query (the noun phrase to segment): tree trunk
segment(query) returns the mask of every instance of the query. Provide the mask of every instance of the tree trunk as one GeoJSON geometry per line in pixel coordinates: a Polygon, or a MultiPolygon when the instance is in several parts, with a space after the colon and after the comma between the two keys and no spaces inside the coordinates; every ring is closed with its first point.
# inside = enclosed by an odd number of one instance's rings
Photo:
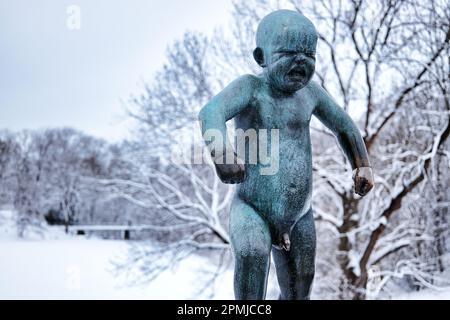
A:
{"type": "Polygon", "coordinates": [[[340,299],[347,299],[348,297],[352,297],[352,299],[360,299],[357,293],[358,291],[358,287],[354,285],[357,284],[359,278],[355,273],[350,263],[349,254],[353,247],[353,245],[348,236],[347,233],[358,226],[358,222],[357,219],[352,219],[353,215],[358,212],[358,200],[354,198],[351,193],[347,193],[342,197],[343,217],[343,223],[338,229],[340,236],[338,247],[339,250],[337,259],[344,276],[341,281],[340,286],[340,299]]]}

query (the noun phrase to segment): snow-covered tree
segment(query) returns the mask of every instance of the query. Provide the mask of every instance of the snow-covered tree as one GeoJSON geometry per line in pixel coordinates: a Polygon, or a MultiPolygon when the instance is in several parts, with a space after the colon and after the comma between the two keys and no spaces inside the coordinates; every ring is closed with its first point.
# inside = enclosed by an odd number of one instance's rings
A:
{"type": "Polygon", "coordinates": [[[23,236],[29,226],[43,226],[45,218],[49,223],[68,224],[74,224],[78,222],[92,222],[101,217],[95,207],[102,196],[90,183],[88,178],[116,175],[120,154],[114,151],[116,147],[72,129],[64,129],[28,130],[15,133],[9,132],[2,132],[0,140],[0,160],[1,170],[0,179],[1,183],[0,190],[2,205],[14,205],[18,219],[19,233],[23,236]]]}

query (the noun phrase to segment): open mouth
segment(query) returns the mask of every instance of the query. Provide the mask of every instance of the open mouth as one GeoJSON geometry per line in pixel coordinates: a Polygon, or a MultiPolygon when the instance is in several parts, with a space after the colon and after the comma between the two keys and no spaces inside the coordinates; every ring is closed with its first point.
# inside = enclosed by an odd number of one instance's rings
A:
{"type": "Polygon", "coordinates": [[[302,67],[294,67],[288,72],[288,76],[295,79],[300,79],[305,77],[306,76],[306,72],[304,68],[302,67]]]}

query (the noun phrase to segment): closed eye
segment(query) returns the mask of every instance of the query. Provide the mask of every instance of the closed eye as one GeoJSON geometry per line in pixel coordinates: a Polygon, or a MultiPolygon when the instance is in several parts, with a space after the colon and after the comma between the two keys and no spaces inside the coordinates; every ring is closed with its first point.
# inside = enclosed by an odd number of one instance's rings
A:
{"type": "Polygon", "coordinates": [[[291,54],[297,54],[297,52],[292,50],[284,50],[282,51],[278,51],[278,53],[291,54]]]}
{"type": "MultiPolygon", "coordinates": [[[[284,50],[274,52],[279,56],[281,57],[285,56],[289,56],[296,55],[299,53],[298,51],[284,50]]],[[[313,59],[315,59],[315,53],[313,52],[304,52],[304,55],[313,59]]]]}
{"type": "Polygon", "coordinates": [[[308,57],[315,59],[315,52],[310,51],[306,51],[304,54],[308,57]]]}
{"type": "Polygon", "coordinates": [[[275,52],[276,55],[280,57],[292,56],[297,54],[298,53],[294,51],[290,51],[284,50],[283,51],[279,51],[275,52]]]}

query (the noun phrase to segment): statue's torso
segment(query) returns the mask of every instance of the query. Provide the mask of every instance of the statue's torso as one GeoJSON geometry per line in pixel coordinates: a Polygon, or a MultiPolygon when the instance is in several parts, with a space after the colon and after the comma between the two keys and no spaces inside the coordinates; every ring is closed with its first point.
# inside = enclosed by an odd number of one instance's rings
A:
{"type": "MultiPolygon", "coordinates": [[[[284,98],[275,98],[270,95],[264,84],[255,94],[254,99],[248,107],[235,118],[236,127],[244,130],[255,129],[257,133],[259,129],[267,129],[267,137],[271,136],[270,129],[279,129],[279,168],[277,173],[272,175],[262,175],[260,169],[265,166],[258,160],[258,164],[249,164],[246,158],[246,180],[238,186],[237,195],[256,209],[269,223],[271,227],[276,233],[287,232],[300,217],[309,210],[312,191],[312,166],[309,124],[316,102],[315,98],[306,87],[298,91],[294,95],[284,98]]],[[[268,140],[268,155],[274,157],[274,141],[268,140]]]]}

